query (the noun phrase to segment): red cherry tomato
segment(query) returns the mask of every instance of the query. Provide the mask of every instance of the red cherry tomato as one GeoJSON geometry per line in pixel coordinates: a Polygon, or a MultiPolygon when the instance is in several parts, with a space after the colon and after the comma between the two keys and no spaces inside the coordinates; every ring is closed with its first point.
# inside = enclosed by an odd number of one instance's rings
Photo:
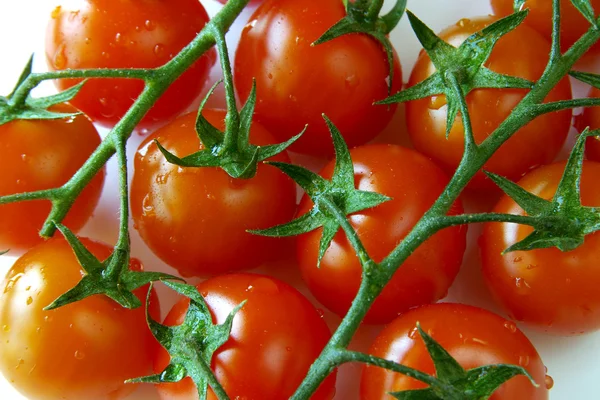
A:
{"type": "MultiPolygon", "coordinates": [[[[2,285],[3,290],[0,295],[0,371],[26,398],[56,400],[114,400],[124,398],[135,389],[135,385],[123,384],[126,379],[148,375],[151,363],[151,350],[157,345],[147,326],[143,307],[133,310],[124,309],[108,298],[99,295],[50,311],[42,310],[59,296],[76,285],[82,276],[83,272],[71,248],[63,238],[55,238],[36,246],[16,261],[2,285]]],[[[107,245],[82,238],[83,244],[96,256],[103,260],[110,255],[111,250],[107,245]]],[[[158,303],[154,294],[150,312],[158,316],[158,303]]],[[[145,302],[147,288],[135,292],[140,299],[145,302]]],[[[142,269],[139,261],[132,259],[130,267],[136,270],[142,269]]]]}
{"type": "MultiPolygon", "coordinates": [[[[573,5],[571,0],[560,0],[561,14],[561,49],[564,53],[571,46],[589,29],[591,25],[573,5]]],[[[552,1],[538,0],[525,0],[523,9],[529,9],[529,14],[524,22],[539,32],[550,41],[552,33],[552,1]]],[[[490,0],[494,13],[500,16],[506,16],[513,13],[514,0],[490,0]]],[[[591,4],[596,11],[600,9],[600,0],[591,0],[591,4]]],[[[600,50],[600,46],[596,45],[592,48],[595,53],[600,50]]]]}
{"type": "MultiPolygon", "coordinates": [[[[75,0],[54,9],[47,31],[46,44],[46,55],[49,67],[53,70],[92,68],[154,68],[165,64],[190,42],[210,19],[199,0],[175,0],[165,1],[143,0],[75,0]]],[[[91,117],[94,121],[111,127],[122,117],[142,91],[144,84],[141,80],[127,79],[90,79],[81,91],[71,102],[91,117]]],[[[199,94],[215,61],[215,54],[212,50],[200,59],[174,83],[151,109],[139,126],[148,127],[168,121],[183,111],[199,94]]],[[[60,90],[65,90],[81,80],[59,80],[55,83],[60,90]]]]}
{"type": "MultiPolygon", "coordinates": [[[[56,120],[19,120],[0,125],[0,157],[3,167],[3,175],[0,181],[0,196],[61,187],[80,168],[100,143],[100,137],[91,122],[83,114],[78,116],[56,120]]],[[[51,210],[51,202],[44,200],[31,201],[0,205],[0,249],[22,251],[32,247],[42,241],[39,231],[51,210]]],[[[82,192],[67,215],[64,223],[75,232],[82,228],[95,209],[103,186],[105,172],[104,168],[82,192]]],[[[53,111],[69,113],[78,112],[73,107],[66,105],[53,107],[53,111]]]]}
{"type": "MultiPolygon", "coordinates": [[[[251,21],[243,30],[235,60],[234,76],[236,87],[241,98],[246,99],[250,93],[253,77],[257,84],[256,118],[281,141],[286,140],[299,133],[308,123],[308,128],[304,135],[292,146],[292,150],[313,155],[332,155],[333,151],[330,136],[320,114],[325,113],[339,128],[349,147],[364,144],[383,130],[390,121],[395,111],[395,106],[373,105],[373,102],[387,97],[389,68],[386,55],[380,43],[370,37],[358,34],[346,35],[324,44],[311,46],[327,30],[346,15],[343,3],[337,0],[277,0],[264,2],[251,17],[251,21]]],[[[393,93],[401,88],[402,76],[399,62],[396,56],[394,67],[393,93]]]]}
{"type": "MultiPolygon", "coordinates": [[[[217,378],[231,398],[254,400],[285,400],[292,395],[330,338],[330,332],[327,326],[312,304],[294,288],[271,277],[252,274],[234,274],[215,277],[198,285],[198,289],[204,297],[216,324],[222,324],[235,307],[246,299],[245,305],[239,310],[234,319],[230,338],[213,356],[211,367],[217,378]]],[[[161,400],[198,399],[196,386],[189,377],[179,383],[157,385],[161,400]]],[[[182,323],[189,304],[189,299],[183,299],[174,306],[165,319],[165,324],[173,326],[182,323]]],[[[331,374],[321,385],[318,391],[312,396],[311,400],[332,399],[335,392],[335,374],[331,374]]],[[[167,365],[170,357],[162,347],[155,359],[155,372],[160,373],[167,365]]],[[[217,399],[210,390],[208,400],[217,399]]]]}
{"type": "MultiPolygon", "coordinates": [[[[591,108],[586,108],[581,116],[576,118],[576,122],[577,128],[581,131],[587,127],[591,129],[600,129],[600,110],[596,107],[591,108]]],[[[586,144],[586,153],[589,160],[596,161],[600,161],[600,138],[596,137],[590,137],[586,144]]],[[[600,90],[596,88],[592,88],[587,97],[600,97],[600,90]]]]}
{"type": "MultiPolygon", "coordinates": [[[[488,400],[548,400],[548,391],[545,386],[545,368],[536,350],[524,334],[511,322],[483,309],[459,304],[441,303],[415,308],[400,316],[383,330],[370,348],[369,353],[433,375],[435,371],[433,363],[416,327],[417,323],[456,359],[463,368],[469,369],[492,364],[504,364],[519,365],[525,368],[540,386],[536,389],[527,377],[521,376],[514,377],[500,387],[488,400]]],[[[363,370],[360,393],[362,400],[392,400],[389,392],[427,388],[426,384],[416,380],[378,367],[366,366],[363,370]]]]}
{"type": "MultiPolygon", "coordinates": [[[[131,209],[136,228],[145,242],[158,257],[177,269],[184,276],[213,274],[233,270],[254,268],[281,252],[287,240],[268,238],[246,233],[250,229],[263,229],[287,222],[291,219],[296,207],[296,194],[294,182],[273,166],[260,164],[256,176],[250,179],[234,179],[219,168],[181,168],[166,161],[153,140],[158,140],[165,148],[181,157],[191,154],[202,148],[195,130],[196,114],[192,113],[178,118],[148,137],[141,145],[135,157],[135,169],[131,188],[131,209]]],[[[272,136],[257,123],[252,123],[251,140],[257,144],[271,144],[275,142],[272,136]]],[[[224,125],[225,112],[221,110],[205,110],[204,115],[209,122],[221,129],[224,125]]],[[[289,161],[285,153],[273,158],[281,161],[289,161]]]]}
{"type": "MultiPolygon", "coordinates": [[[[513,252],[501,255],[504,250],[532,233],[532,227],[501,223],[485,224],[481,242],[481,249],[483,272],[486,282],[498,301],[509,314],[511,318],[532,324],[548,332],[565,335],[585,333],[600,329],[600,293],[597,289],[600,278],[600,233],[594,233],[586,237],[583,245],[573,251],[563,252],[555,248],[513,252]]],[[[561,162],[539,168],[529,173],[518,182],[521,187],[545,199],[552,199],[564,171],[565,163],[561,162]]],[[[600,174],[600,163],[585,161],[581,181],[581,199],[585,206],[600,206],[600,187],[597,183],[597,179],[600,174]]],[[[511,199],[506,196],[494,208],[495,212],[525,215],[524,211],[511,199]]]]}
{"type": "MultiPolygon", "coordinates": [[[[572,114],[570,110],[545,115],[536,119],[521,129],[499,149],[486,164],[484,169],[515,180],[532,167],[551,162],[561,149],[570,128],[572,114]]],[[[408,102],[406,108],[408,129],[411,140],[417,150],[431,157],[449,171],[454,172],[464,152],[464,131],[460,117],[455,121],[448,139],[446,139],[446,121],[447,109],[445,95],[408,102]]],[[[498,41],[485,66],[496,72],[536,81],[544,71],[550,50],[550,44],[534,30],[525,25],[521,25],[498,41]]],[[[466,96],[476,142],[481,143],[502,123],[527,92],[523,90],[509,89],[477,89],[466,96]]],[[[490,16],[471,20],[464,19],[442,31],[439,35],[442,39],[455,46],[460,45],[467,37],[494,22],[496,18],[490,16]]],[[[408,85],[413,86],[429,77],[435,70],[428,56],[424,52],[419,56],[408,85]]],[[[565,78],[548,94],[547,102],[572,98],[569,80],[565,78]]],[[[490,188],[493,184],[480,172],[474,178],[471,188],[490,188]]]]}
{"type": "MultiPolygon", "coordinates": [[[[440,195],[448,181],[446,175],[430,160],[412,150],[393,145],[367,145],[351,150],[355,174],[355,185],[359,190],[372,191],[387,195],[393,199],[372,209],[352,214],[350,221],[372,258],[379,262],[393,250],[440,195]]],[[[373,305],[366,318],[368,323],[386,323],[411,307],[436,301],[444,297],[459,270],[466,243],[466,227],[456,227],[441,231],[429,239],[408,258],[373,305]]],[[[321,265],[317,267],[318,250],[322,232],[321,228],[298,237],[297,254],[303,278],[313,295],[327,308],[341,316],[346,313],[359,288],[362,268],[353,249],[342,230],[338,232],[322,260],[321,265]]],[[[299,215],[306,213],[313,205],[306,195],[302,200],[299,209],[299,215]]],[[[333,171],[333,162],[320,171],[322,176],[330,178],[333,171]]],[[[451,214],[462,213],[462,206],[457,202],[452,209],[451,214]]]]}

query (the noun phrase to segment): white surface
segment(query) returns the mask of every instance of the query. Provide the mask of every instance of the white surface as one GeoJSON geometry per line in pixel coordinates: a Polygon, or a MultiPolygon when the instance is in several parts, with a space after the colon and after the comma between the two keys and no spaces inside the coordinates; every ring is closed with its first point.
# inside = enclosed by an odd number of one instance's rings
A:
{"type": "MultiPolygon", "coordinates": [[[[55,3],[48,0],[1,0],[0,5],[0,94],[8,94],[31,53],[36,52],[35,71],[45,70],[43,55],[43,40],[46,21],[55,3]]],[[[574,338],[551,337],[525,330],[540,353],[556,383],[551,392],[551,400],[582,399],[597,399],[595,378],[600,374],[600,366],[597,361],[600,350],[600,333],[574,338]]],[[[488,0],[409,0],[409,8],[436,31],[465,17],[490,13],[488,0]]],[[[462,270],[447,299],[482,306],[494,311],[494,307],[479,275],[477,250],[474,245],[477,233],[477,228],[470,230],[471,244],[467,252],[462,270]]],[[[111,163],[101,203],[96,211],[94,219],[87,225],[82,234],[113,244],[117,235],[117,184],[114,163],[111,163]]],[[[404,19],[391,36],[401,58],[405,81],[418,54],[420,47],[409,26],[408,21],[404,19]]],[[[343,366],[338,379],[337,399],[351,400],[356,398],[358,365],[343,366]]],[[[152,255],[132,229],[133,254],[144,262],[147,269],[170,271],[167,267],[152,255]]],[[[358,333],[357,347],[364,349],[380,328],[368,326],[358,333]]],[[[0,376],[0,400],[23,400],[0,376]]],[[[284,272],[270,268],[269,272],[289,282],[296,283],[300,281],[297,272],[284,272]]],[[[139,390],[131,399],[153,400],[156,396],[150,386],[139,390]]],[[[0,259],[0,277],[10,267],[13,258],[4,255],[0,259]]],[[[249,14],[247,11],[232,31],[230,38],[235,39],[249,14]]],[[[202,0],[212,15],[219,8],[215,0],[202,0]]],[[[131,156],[142,138],[135,134],[129,146],[131,156]]],[[[327,314],[328,320],[333,328],[339,319],[327,314]]],[[[52,85],[47,84],[42,87],[43,92],[52,91],[52,85]]],[[[170,301],[162,301],[164,309],[170,306],[170,301]]]]}

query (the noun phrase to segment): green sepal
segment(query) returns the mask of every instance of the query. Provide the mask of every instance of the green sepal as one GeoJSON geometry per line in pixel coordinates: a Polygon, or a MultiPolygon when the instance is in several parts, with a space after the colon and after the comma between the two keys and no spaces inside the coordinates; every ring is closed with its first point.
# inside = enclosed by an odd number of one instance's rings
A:
{"type": "Polygon", "coordinates": [[[8,249],[6,250],[0,251],[0,256],[7,254],[10,250],[8,249]]]}
{"type": "Polygon", "coordinates": [[[347,15],[330,28],[311,45],[318,45],[324,43],[344,35],[353,34],[365,34],[370,36],[379,42],[385,50],[389,70],[388,89],[390,95],[394,77],[394,53],[393,46],[388,37],[389,33],[394,29],[404,14],[406,9],[407,0],[397,0],[390,12],[382,16],[371,17],[368,12],[371,1],[362,0],[353,2],[344,2],[347,15]]]}
{"type": "Polygon", "coordinates": [[[577,71],[570,71],[569,75],[580,81],[596,88],[600,89],[600,75],[596,74],[577,71]]]}
{"type": "MultiPolygon", "coordinates": [[[[233,319],[245,302],[238,305],[228,316],[225,322],[220,325],[215,325],[212,320],[212,316],[202,296],[198,291],[196,287],[182,283],[165,281],[166,285],[178,293],[190,299],[190,303],[182,324],[177,326],[166,326],[159,323],[152,318],[146,306],[146,316],[148,324],[153,335],[161,345],[169,354],[171,358],[169,365],[159,374],[127,380],[126,383],[173,383],[178,382],[187,377],[191,378],[197,386],[199,398],[206,399],[209,382],[217,382],[210,368],[213,353],[229,340],[233,319]]],[[[147,306],[150,299],[148,295],[147,306]]]]}
{"type": "Polygon", "coordinates": [[[307,213],[288,223],[262,230],[250,230],[251,233],[264,236],[277,237],[296,236],[323,227],[323,233],[320,241],[318,261],[318,266],[340,226],[339,222],[328,208],[333,206],[346,216],[356,212],[375,207],[392,199],[379,193],[356,190],[354,179],[354,169],[349,150],[340,132],[327,117],[322,115],[331,133],[335,151],[335,165],[331,182],[303,167],[291,164],[279,162],[268,163],[276,167],[289,176],[304,190],[314,203],[313,208],[307,213]]]}
{"type": "Polygon", "coordinates": [[[590,22],[593,26],[597,27],[598,25],[596,20],[595,13],[594,9],[589,0],[571,0],[572,4],[576,7],[586,20],[590,22]]]}
{"type": "Polygon", "coordinates": [[[233,178],[250,179],[256,174],[258,163],[274,156],[284,151],[296,141],[305,132],[306,127],[302,132],[283,143],[263,146],[250,145],[249,137],[256,100],[256,86],[254,80],[248,100],[242,108],[239,115],[239,124],[233,127],[233,132],[226,133],[219,130],[208,122],[202,114],[208,99],[222,81],[218,81],[211,89],[200,104],[196,121],[196,131],[204,148],[194,153],[181,158],[170,152],[156,141],[157,146],[168,162],[183,167],[220,167],[233,178]],[[228,136],[231,140],[227,140],[228,136]]]}
{"type": "Polygon", "coordinates": [[[526,0],[514,0],[514,3],[513,8],[514,12],[518,12],[522,10],[525,4],[526,0]]]}
{"type": "Polygon", "coordinates": [[[587,235],[600,230],[600,208],[582,206],[580,192],[580,182],[585,149],[585,144],[588,137],[600,135],[600,131],[590,131],[586,129],[579,137],[567,162],[563,175],[551,202],[526,191],[514,183],[500,176],[487,172],[485,173],[535,221],[532,225],[535,229],[530,235],[506,249],[504,253],[555,247],[562,251],[571,251],[582,245],[587,235]]]}
{"type": "Polygon", "coordinates": [[[507,88],[528,89],[532,88],[534,84],[526,79],[500,74],[487,69],[484,65],[498,40],[521,24],[527,15],[529,11],[520,11],[497,21],[470,36],[457,48],[444,41],[439,37],[425,24],[411,12],[407,11],[408,17],[414,32],[436,68],[436,72],[423,81],[409,88],[376,103],[387,104],[398,103],[425,98],[437,95],[445,95],[447,100],[447,113],[446,136],[448,136],[460,109],[461,97],[465,97],[472,91],[479,88],[507,88]]]}
{"type": "Polygon", "coordinates": [[[476,400],[486,400],[504,383],[516,376],[523,375],[529,379],[534,386],[538,386],[529,373],[523,367],[503,364],[491,365],[465,370],[444,348],[422,329],[418,322],[416,327],[434,364],[438,384],[434,387],[417,390],[411,390],[389,393],[392,397],[402,400],[449,400],[453,399],[476,400]]]}
{"type": "Polygon", "coordinates": [[[33,98],[28,95],[23,104],[14,104],[11,100],[14,94],[32,73],[33,56],[31,56],[22,72],[12,93],[6,97],[0,97],[0,125],[16,120],[52,120],[69,118],[81,114],[81,112],[69,113],[64,113],[49,111],[48,108],[54,105],[67,102],[73,99],[81,89],[85,83],[84,81],[60,93],[42,98],[33,98]]]}
{"type": "Polygon", "coordinates": [[[61,232],[71,247],[85,274],[76,286],[60,296],[44,309],[52,310],[84,299],[93,295],[102,294],[112,299],[124,308],[133,309],[141,306],[141,302],[132,291],[154,281],[172,279],[179,280],[182,279],[168,274],[156,272],[131,271],[128,267],[129,263],[129,252],[115,248],[114,252],[105,260],[101,261],[93,255],[73,233],[64,225],[56,224],[57,229],[61,232]]]}

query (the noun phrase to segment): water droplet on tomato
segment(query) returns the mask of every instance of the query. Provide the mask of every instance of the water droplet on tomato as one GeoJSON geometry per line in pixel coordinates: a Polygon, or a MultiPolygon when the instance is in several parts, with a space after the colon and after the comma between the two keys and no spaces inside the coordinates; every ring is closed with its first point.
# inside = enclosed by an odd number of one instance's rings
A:
{"type": "Polygon", "coordinates": [[[158,184],[165,184],[167,183],[169,178],[169,174],[168,173],[166,174],[158,174],[155,179],[155,182],[158,184]]]}
{"type": "Polygon", "coordinates": [[[516,277],[518,278],[515,278],[515,286],[520,289],[527,289],[531,288],[531,287],[527,281],[520,277],[516,277]]]}
{"type": "Polygon", "coordinates": [[[3,331],[6,332],[10,332],[10,326],[8,325],[3,325],[3,331]]]}
{"type": "Polygon", "coordinates": [[[519,256],[518,256],[514,258],[513,261],[514,263],[518,263],[522,261],[523,259],[523,257],[519,256]]]}
{"type": "Polygon", "coordinates": [[[536,264],[528,264],[527,267],[528,270],[530,270],[538,267],[537,266],[536,264]]]}
{"type": "Polygon", "coordinates": [[[122,35],[121,33],[117,33],[115,36],[115,41],[116,43],[120,43],[122,40],[122,35]]]}
{"type": "Polygon", "coordinates": [[[551,390],[552,389],[554,385],[554,381],[552,377],[550,375],[546,375],[544,379],[544,383],[547,390],[551,390]]]}
{"type": "Polygon", "coordinates": [[[519,356],[519,365],[523,367],[527,367],[530,363],[530,357],[527,355],[523,355],[519,356]]]}
{"type": "Polygon", "coordinates": [[[53,61],[54,67],[59,70],[65,69],[68,63],[68,59],[65,53],[65,46],[63,42],[62,44],[60,44],[56,52],[55,53],[53,61]]]}
{"type": "Polygon", "coordinates": [[[463,18],[459,20],[456,25],[462,28],[463,28],[471,24],[471,20],[467,18],[463,18]]]}
{"type": "Polygon", "coordinates": [[[71,22],[73,22],[78,16],[80,12],[81,11],[78,10],[74,11],[70,11],[68,19],[71,22]]]}
{"type": "Polygon", "coordinates": [[[98,100],[101,107],[100,108],[100,112],[102,116],[106,118],[110,118],[114,116],[116,112],[110,101],[106,98],[101,98],[98,100]]]}
{"type": "Polygon", "coordinates": [[[160,44],[156,44],[154,48],[154,54],[158,57],[159,57],[163,56],[165,51],[165,47],[164,45],[159,43],[160,44]]]}
{"type": "Polygon", "coordinates": [[[246,288],[246,292],[252,292],[254,289],[255,288],[251,285],[250,285],[246,288]]]}
{"type": "Polygon", "coordinates": [[[268,74],[268,79],[273,79],[273,74],[271,73],[268,74]]]}
{"type": "Polygon", "coordinates": [[[86,356],[85,353],[78,350],[76,352],[75,350],[74,357],[78,360],[83,360],[85,357],[86,356]]]}
{"type": "Polygon", "coordinates": [[[146,20],[144,25],[147,30],[150,31],[154,30],[156,26],[156,24],[151,20],[146,20]]]}
{"type": "Polygon", "coordinates": [[[31,296],[27,298],[26,303],[27,305],[31,305],[33,303],[33,299],[31,296]]]}
{"type": "Polygon", "coordinates": [[[88,37],[87,36],[84,40],[84,42],[87,46],[88,45],[91,43],[91,39],[88,37]]]}
{"type": "Polygon", "coordinates": [[[409,338],[414,339],[417,337],[418,332],[418,328],[416,327],[415,327],[409,332],[408,336],[409,338]]]}
{"type": "Polygon", "coordinates": [[[515,333],[517,329],[516,325],[514,322],[510,321],[506,321],[504,324],[504,327],[508,329],[511,333],[515,333]]]}
{"type": "Polygon", "coordinates": [[[324,318],[325,313],[323,309],[319,308],[317,308],[316,311],[320,318],[324,318]]]}
{"type": "Polygon", "coordinates": [[[253,286],[253,291],[258,291],[269,294],[276,294],[280,291],[277,285],[271,278],[259,277],[261,278],[254,279],[251,283],[252,288],[253,286]]]}
{"type": "Polygon", "coordinates": [[[345,80],[345,86],[350,89],[354,88],[358,86],[360,82],[359,78],[356,75],[352,74],[354,75],[347,76],[345,80]]]}
{"type": "Polygon", "coordinates": [[[150,194],[146,194],[146,195],[143,200],[142,205],[142,215],[146,217],[151,217],[155,215],[154,211],[154,207],[152,203],[152,198],[150,194]]]}
{"type": "Polygon", "coordinates": [[[58,6],[54,8],[51,14],[51,18],[54,19],[58,18],[62,10],[62,7],[60,6],[58,6]]]}
{"type": "Polygon", "coordinates": [[[287,353],[288,352],[292,351],[292,347],[288,346],[286,348],[287,353]]]}
{"type": "Polygon", "coordinates": [[[440,96],[432,96],[429,101],[428,108],[432,110],[438,110],[447,104],[446,96],[442,95],[438,95],[440,96]]]}
{"type": "Polygon", "coordinates": [[[17,370],[25,363],[23,359],[19,359],[16,367],[14,368],[17,370]]]}

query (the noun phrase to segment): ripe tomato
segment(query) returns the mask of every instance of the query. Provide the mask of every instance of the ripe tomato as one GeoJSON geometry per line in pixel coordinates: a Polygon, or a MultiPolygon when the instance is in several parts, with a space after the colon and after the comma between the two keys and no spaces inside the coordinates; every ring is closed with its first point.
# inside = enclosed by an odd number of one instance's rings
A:
{"type": "MultiPolygon", "coordinates": [[[[260,5],[242,32],[235,59],[234,80],[240,97],[245,100],[250,93],[253,77],[257,84],[256,118],[282,142],[299,133],[308,123],[308,128],[304,135],[292,146],[292,150],[313,155],[333,155],[331,139],[320,114],[325,113],[339,129],[350,147],[366,143],[384,129],[394,114],[396,107],[371,104],[387,97],[389,68],[386,55],[380,43],[369,37],[358,34],[347,35],[317,46],[310,45],[346,14],[343,3],[337,0],[270,0],[260,5]]],[[[399,61],[395,56],[393,93],[401,88],[402,79],[399,61]]]]}
{"type": "MultiPolygon", "coordinates": [[[[217,378],[231,398],[253,400],[285,400],[292,395],[328,341],[331,334],[326,324],[313,305],[294,288],[271,277],[252,274],[232,274],[219,276],[203,282],[197,286],[212,313],[215,324],[222,324],[233,309],[243,301],[247,301],[234,317],[230,339],[213,354],[211,367],[217,378]]],[[[161,400],[198,399],[196,386],[189,377],[179,383],[157,385],[161,400]]],[[[183,299],[174,306],[165,319],[165,324],[172,326],[182,323],[189,304],[189,299],[183,299]]],[[[335,374],[331,374],[321,385],[318,391],[312,396],[311,400],[332,399],[335,392],[335,374]]],[[[170,357],[162,347],[155,358],[155,372],[160,374],[167,365],[170,357]]],[[[209,390],[208,400],[216,400],[214,394],[209,390]]]]}
{"type": "MultiPolygon", "coordinates": [[[[83,114],[78,116],[57,120],[19,120],[0,125],[0,157],[3,167],[3,176],[0,180],[0,196],[59,187],[68,181],[83,164],[100,143],[100,137],[91,122],[83,114]]],[[[31,201],[0,205],[0,249],[25,250],[42,241],[38,233],[51,210],[51,202],[44,200],[31,201]]],[[[96,207],[103,185],[105,173],[103,169],[82,192],[63,222],[74,231],[81,229],[96,207]]],[[[60,105],[52,109],[58,112],[77,112],[72,106],[60,105]]]]}
{"type": "MultiPolygon", "coordinates": [[[[544,115],[533,121],[520,130],[497,151],[483,168],[514,180],[533,167],[551,162],[561,149],[570,128],[572,112],[568,111],[544,115]]],[[[464,132],[460,115],[456,120],[446,140],[446,122],[447,108],[444,95],[407,102],[406,110],[409,135],[416,149],[431,157],[449,171],[453,172],[459,163],[464,151],[464,132]]],[[[532,80],[538,79],[544,71],[550,50],[550,44],[534,30],[525,25],[522,25],[499,40],[485,66],[496,72],[532,80]]],[[[477,89],[466,97],[476,142],[481,143],[500,125],[525,95],[526,90],[506,89],[477,89]]],[[[442,39],[455,46],[459,45],[470,35],[482,29],[497,19],[491,16],[470,20],[464,19],[438,34],[442,39]]],[[[413,86],[430,76],[435,70],[428,56],[424,52],[419,56],[408,85],[413,86]]],[[[554,101],[572,98],[569,80],[565,78],[548,94],[547,101],[554,101]]],[[[488,188],[493,185],[482,172],[474,177],[471,187],[488,188]]]]}
{"type": "MultiPolygon", "coordinates": [[[[46,45],[46,56],[49,67],[53,70],[92,68],[154,68],[165,64],[195,37],[209,19],[207,14],[200,2],[196,0],[123,0],[119,1],[105,0],[78,0],[65,3],[54,10],[47,30],[46,45]]],[[[113,126],[127,111],[144,88],[143,81],[130,79],[91,79],[71,102],[91,117],[94,121],[107,126],[113,126]]],[[[181,113],[199,94],[215,61],[215,52],[211,51],[199,60],[171,86],[144,118],[139,126],[149,127],[169,120],[181,113]]],[[[55,83],[61,91],[76,84],[81,80],[59,80],[55,83]]]]}
{"type": "MultiPolygon", "coordinates": [[[[583,245],[573,251],[563,252],[555,248],[526,251],[517,251],[501,255],[502,251],[524,238],[532,232],[532,228],[528,226],[500,223],[491,223],[484,226],[481,244],[481,249],[483,272],[487,284],[498,301],[509,314],[511,318],[532,324],[548,332],[565,335],[584,333],[600,329],[600,294],[597,289],[600,275],[600,233],[594,233],[586,237],[583,245]]],[[[529,173],[519,181],[519,185],[528,191],[546,199],[552,199],[564,171],[565,163],[561,162],[538,168],[529,173]]],[[[600,174],[600,164],[586,160],[583,167],[583,174],[581,180],[581,198],[584,206],[600,206],[600,188],[597,183],[597,178],[600,174]]],[[[494,208],[495,212],[525,215],[524,211],[511,199],[506,196],[494,208]]]]}
{"type": "MultiPolygon", "coordinates": [[[[351,150],[355,174],[355,187],[361,190],[378,192],[393,199],[372,209],[352,214],[350,221],[373,259],[379,263],[407,235],[416,223],[440,195],[448,181],[446,175],[431,161],[415,151],[394,145],[366,145],[351,150]]],[[[373,305],[366,318],[368,323],[386,323],[411,307],[436,301],[445,296],[459,269],[466,244],[466,227],[454,227],[440,232],[430,238],[407,259],[373,305]]],[[[341,316],[345,315],[359,288],[362,269],[358,258],[342,229],[337,233],[322,260],[321,265],[317,267],[318,250],[322,232],[321,228],[297,237],[297,254],[303,278],[313,295],[327,308],[341,316]]],[[[299,215],[306,213],[313,205],[306,195],[301,201],[299,215]]],[[[322,176],[330,178],[333,171],[333,162],[320,171],[322,176]]],[[[462,213],[462,205],[456,202],[450,214],[462,213]]]]}
{"type": "MultiPolygon", "coordinates": [[[[133,310],[123,309],[107,297],[97,295],[52,311],[42,309],[81,280],[83,272],[69,244],[63,238],[54,238],[35,247],[16,261],[3,284],[3,291],[0,295],[0,371],[22,394],[31,399],[66,400],[115,400],[124,397],[135,389],[135,385],[125,385],[123,380],[148,374],[150,365],[150,351],[156,344],[146,324],[144,307],[133,310]]],[[[96,256],[104,259],[110,255],[111,250],[107,245],[82,238],[83,244],[96,256]]],[[[136,260],[132,260],[130,268],[140,270],[141,264],[136,260]]],[[[153,313],[158,313],[158,304],[155,297],[151,309],[153,313]]],[[[140,289],[138,296],[142,300],[146,300],[144,290],[140,289]]]]}
{"type": "MultiPolygon", "coordinates": [[[[572,4],[571,0],[561,0],[561,49],[564,53],[572,45],[589,29],[591,25],[572,4]]],[[[552,33],[552,1],[536,0],[526,0],[523,5],[523,9],[528,8],[530,13],[524,22],[539,32],[550,41],[552,33]]],[[[494,13],[500,16],[506,16],[513,13],[514,0],[490,0],[494,13]]],[[[600,10],[600,0],[591,0],[591,3],[595,10],[600,10]]],[[[599,44],[593,47],[595,52],[600,49],[599,44]]]]}
{"type": "MultiPolygon", "coordinates": [[[[292,217],[296,207],[296,195],[294,182],[273,166],[260,164],[256,176],[250,179],[234,179],[219,168],[181,168],[167,161],[154,143],[156,139],[167,149],[180,157],[193,153],[203,148],[195,131],[195,112],[180,117],[147,138],[141,145],[135,157],[135,169],[131,188],[131,209],[136,228],[145,242],[158,257],[177,269],[184,276],[213,274],[226,271],[253,268],[279,253],[287,240],[262,237],[245,232],[250,229],[263,229],[289,221],[292,217]]],[[[274,144],[274,138],[257,123],[252,123],[251,140],[257,144],[274,144]]],[[[225,112],[221,110],[205,110],[204,115],[209,122],[221,129],[224,125],[225,112]]],[[[280,161],[289,161],[286,154],[274,158],[280,161]]]]}
{"type": "MultiPolygon", "coordinates": [[[[417,323],[455,358],[464,369],[469,369],[492,364],[509,364],[523,366],[540,386],[536,389],[526,376],[515,377],[506,382],[491,396],[489,400],[544,400],[548,399],[548,391],[545,386],[545,368],[536,350],[524,334],[516,328],[515,324],[483,309],[459,304],[441,303],[421,307],[411,310],[397,318],[382,331],[370,348],[369,353],[433,375],[435,371],[433,363],[416,327],[417,323]]],[[[388,392],[426,388],[426,384],[411,378],[377,367],[365,366],[363,370],[360,393],[363,400],[393,399],[388,392]]]]}
{"type": "MultiPolygon", "coordinates": [[[[583,114],[576,118],[576,127],[581,131],[587,127],[591,129],[596,129],[600,128],[600,110],[596,107],[591,107],[584,110],[583,114]]],[[[588,159],[595,161],[600,161],[600,138],[596,137],[590,137],[586,144],[586,152],[588,159]]],[[[596,88],[592,88],[587,97],[600,97],[600,90],[596,88]]]]}

